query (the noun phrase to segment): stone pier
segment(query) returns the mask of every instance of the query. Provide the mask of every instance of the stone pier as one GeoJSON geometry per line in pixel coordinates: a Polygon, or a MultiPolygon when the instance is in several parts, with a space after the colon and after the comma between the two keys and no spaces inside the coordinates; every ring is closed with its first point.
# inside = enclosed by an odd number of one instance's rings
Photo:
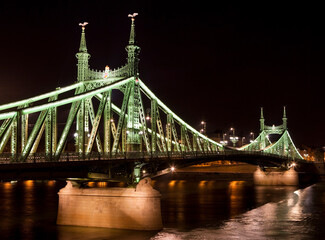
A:
{"type": "Polygon", "coordinates": [[[59,191],[59,206],[57,220],[57,224],[62,225],[69,225],[112,228],[123,229],[146,230],[158,230],[162,229],[162,224],[160,200],[161,196],[159,192],[153,189],[150,184],[151,178],[145,178],[139,182],[136,188],[81,188],[74,186],[68,180],[66,187],[59,191]]]}
{"type": "Polygon", "coordinates": [[[281,186],[288,185],[294,186],[299,185],[299,179],[298,174],[292,167],[290,170],[284,171],[277,171],[265,172],[260,169],[260,168],[256,168],[258,169],[254,172],[254,181],[255,185],[277,185],[281,186]]]}

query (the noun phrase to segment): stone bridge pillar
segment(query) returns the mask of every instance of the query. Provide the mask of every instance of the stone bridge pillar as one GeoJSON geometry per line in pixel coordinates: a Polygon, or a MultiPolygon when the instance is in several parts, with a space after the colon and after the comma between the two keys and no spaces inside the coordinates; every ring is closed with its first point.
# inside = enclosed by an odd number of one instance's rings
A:
{"type": "Polygon", "coordinates": [[[73,186],[68,180],[66,187],[59,191],[59,206],[57,220],[57,224],[62,225],[70,225],[113,228],[124,229],[147,230],[158,230],[162,229],[162,225],[160,201],[161,195],[157,190],[154,190],[150,184],[151,178],[143,178],[135,188],[81,188],[77,186],[73,186]]]}

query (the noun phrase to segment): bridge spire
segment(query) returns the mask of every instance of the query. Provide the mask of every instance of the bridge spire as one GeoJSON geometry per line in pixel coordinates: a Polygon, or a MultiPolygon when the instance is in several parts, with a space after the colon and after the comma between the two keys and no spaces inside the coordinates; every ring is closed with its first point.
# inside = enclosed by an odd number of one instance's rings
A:
{"type": "Polygon", "coordinates": [[[89,57],[90,59],[90,55],[87,51],[86,41],[85,34],[85,27],[88,23],[89,22],[85,22],[83,23],[79,23],[79,27],[80,25],[82,28],[81,38],[80,43],[79,51],[76,55],[76,57],[78,60],[78,81],[85,81],[86,79],[87,74],[89,66],[88,63],[89,57]]]}
{"type": "Polygon", "coordinates": [[[135,17],[139,14],[137,13],[132,13],[134,14],[130,14],[127,16],[131,18],[131,27],[129,41],[129,45],[134,45],[135,43],[135,26],[134,21],[135,23],[135,17]]]}
{"type": "Polygon", "coordinates": [[[136,45],[135,32],[135,18],[138,14],[139,13],[134,13],[127,16],[131,18],[131,28],[130,32],[129,43],[126,47],[126,50],[128,54],[127,61],[128,59],[129,71],[129,75],[132,76],[138,76],[138,68],[139,58],[138,58],[140,51],[141,50],[139,46],[136,45]]]}
{"type": "Polygon", "coordinates": [[[283,127],[285,131],[287,128],[287,121],[286,112],[286,108],[284,105],[283,110],[283,119],[282,117],[283,123],[283,127]]]}
{"type": "Polygon", "coordinates": [[[265,121],[263,114],[263,107],[261,107],[260,123],[260,130],[261,132],[264,131],[265,127],[265,123],[264,125],[265,121]]]}

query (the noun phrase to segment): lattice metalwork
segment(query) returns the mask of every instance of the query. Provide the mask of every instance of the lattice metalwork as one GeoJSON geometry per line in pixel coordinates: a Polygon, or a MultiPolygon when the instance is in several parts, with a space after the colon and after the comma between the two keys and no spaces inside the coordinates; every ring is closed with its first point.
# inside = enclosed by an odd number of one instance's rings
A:
{"type": "Polygon", "coordinates": [[[89,63],[90,55],[87,50],[85,27],[83,23],[79,51],[76,55],[77,61],[77,81],[73,84],[41,95],[0,106],[0,153],[8,152],[14,160],[23,162],[27,160],[35,153],[43,153],[47,160],[59,159],[61,155],[71,152],[85,158],[95,152],[104,158],[115,158],[121,154],[125,154],[129,152],[145,152],[152,155],[163,154],[170,156],[177,154],[194,154],[198,152],[210,152],[223,149],[222,145],[210,139],[187,124],[160,100],[140,79],[138,69],[140,48],[136,45],[134,16],[132,17],[129,42],[126,47],[127,55],[127,63],[118,69],[110,70],[108,66],[103,70],[97,70],[91,69],[89,63]],[[145,109],[150,109],[150,116],[147,120],[145,109]]]}
{"type": "Polygon", "coordinates": [[[283,156],[290,157],[294,159],[303,159],[298,150],[297,150],[287,129],[287,123],[286,110],[284,106],[283,113],[283,121],[282,125],[277,126],[273,125],[274,126],[269,126],[265,125],[265,122],[263,114],[263,110],[261,107],[260,128],[260,135],[249,144],[239,148],[239,150],[250,151],[262,151],[267,153],[280,155],[283,156]],[[271,143],[269,136],[271,134],[282,135],[275,143],[271,143]]]}

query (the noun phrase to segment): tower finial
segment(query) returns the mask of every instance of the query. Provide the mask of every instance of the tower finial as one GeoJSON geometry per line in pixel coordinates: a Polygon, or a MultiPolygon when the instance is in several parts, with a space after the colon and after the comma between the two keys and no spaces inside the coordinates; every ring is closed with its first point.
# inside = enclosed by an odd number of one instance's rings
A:
{"type": "Polygon", "coordinates": [[[286,131],[287,127],[287,121],[286,112],[286,108],[284,105],[283,110],[283,119],[282,117],[283,123],[283,127],[286,131]]]}
{"type": "Polygon", "coordinates": [[[90,57],[90,55],[87,51],[86,41],[85,34],[85,27],[88,23],[89,22],[85,22],[83,23],[79,23],[79,27],[80,25],[82,28],[81,38],[80,43],[79,51],[76,55],[78,62],[77,67],[78,65],[78,77],[77,75],[78,82],[80,81],[84,81],[87,79],[88,67],[89,69],[88,61],[90,57]]]}
{"type": "Polygon", "coordinates": [[[85,27],[88,23],[89,22],[85,22],[83,23],[79,23],[79,26],[83,27],[82,28],[81,40],[80,43],[79,52],[87,52],[86,42],[85,35],[85,27]]]}
{"type": "Polygon", "coordinates": [[[260,122],[260,130],[261,132],[264,131],[265,127],[265,122],[263,114],[263,107],[261,107],[261,111],[260,122]]]}
{"type": "Polygon", "coordinates": [[[130,34],[129,43],[126,47],[126,50],[128,54],[127,60],[128,62],[128,68],[129,76],[138,76],[138,68],[139,58],[138,58],[140,51],[141,50],[139,46],[136,45],[135,34],[135,29],[134,18],[139,14],[137,13],[132,13],[134,14],[129,14],[128,17],[130,17],[132,21],[131,23],[131,27],[130,34]]]}
{"type": "Polygon", "coordinates": [[[129,45],[134,45],[135,41],[135,23],[134,25],[135,17],[139,14],[137,13],[132,13],[134,14],[129,14],[128,17],[130,17],[132,22],[131,24],[131,28],[129,41],[129,45]]]}

